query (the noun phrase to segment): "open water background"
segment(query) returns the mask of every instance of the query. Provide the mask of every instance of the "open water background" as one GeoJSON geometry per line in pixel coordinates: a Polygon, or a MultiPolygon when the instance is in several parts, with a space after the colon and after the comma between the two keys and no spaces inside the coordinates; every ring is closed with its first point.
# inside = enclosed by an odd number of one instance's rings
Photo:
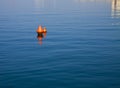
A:
{"type": "Polygon", "coordinates": [[[114,2],[116,0],[0,0],[0,88],[120,88],[120,4],[120,0],[117,0],[117,4],[115,7],[114,2]],[[42,25],[46,27],[48,32],[47,31],[46,38],[42,38],[42,41],[38,41],[36,32],[38,25],[42,25]],[[42,42],[42,46],[38,43],[42,42]]]}

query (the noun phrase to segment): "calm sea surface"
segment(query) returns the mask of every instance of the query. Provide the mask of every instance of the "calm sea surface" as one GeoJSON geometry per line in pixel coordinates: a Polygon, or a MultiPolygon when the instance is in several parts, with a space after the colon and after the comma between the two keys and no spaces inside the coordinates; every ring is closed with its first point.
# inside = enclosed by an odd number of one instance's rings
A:
{"type": "Polygon", "coordinates": [[[0,0],[0,88],[120,88],[120,0],[0,0]],[[42,26],[46,27],[48,32],[42,37],[37,35],[36,31],[39,25],[43,25],[42,26]]]}

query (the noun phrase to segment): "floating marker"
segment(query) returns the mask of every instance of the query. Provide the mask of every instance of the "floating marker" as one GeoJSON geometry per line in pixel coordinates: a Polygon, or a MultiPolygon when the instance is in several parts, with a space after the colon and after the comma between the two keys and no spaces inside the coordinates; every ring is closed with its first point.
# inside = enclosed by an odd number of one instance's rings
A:
{"type": "Polygon", "coordinates": [[[46,37],[47,30],[45,26],[43,29],[41,25],[39,25],[37,30],[36,31],[38,35],[37,36],[38,40],[40,45],[42,45],[42,39],[46,37]]]}
{"type": "Polygon", "coordinates": [[[42,26],[38,26],[38,28],[36,32],[39,33],[43,33],[43,29],[42,26]]]}
{"type": "Polygon", "coordinates": [[[46,27],[42,28],[42,26],[38,26],[38,28],[36,32],[39,34],[40,33],[46,33],[47,31],[46,27]]]}
{"type": "Polygon", "coordinates": [[[45,33],[47,32],[46,27],[43,28],[43,29],[44,34],[45,33]]]}

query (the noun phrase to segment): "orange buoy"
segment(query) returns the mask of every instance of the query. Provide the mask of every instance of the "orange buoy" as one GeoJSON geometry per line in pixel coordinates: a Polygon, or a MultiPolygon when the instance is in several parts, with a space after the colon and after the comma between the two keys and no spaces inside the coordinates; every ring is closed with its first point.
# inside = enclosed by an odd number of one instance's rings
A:
{"type": "Polygon", "coordinates": [[[41,25],[39,25],[37,30],[36,31],[38,35],[37,36],[38,40],[40,45],[42,45],[42,39],[46,37],[47,31],[45,26],[43,29],[41,25]]]}
{"type": "Polygon", "coordinates": [[[39,33],[43,33],[43,29],[42,26],[38,26],[38,28],[36,32],[39,33]]]}
{"type": "Polygon", "coordinates": [[[43,28],[43,29],[44,34],[45,33],[47,32],[46,27],[43,28]]]}

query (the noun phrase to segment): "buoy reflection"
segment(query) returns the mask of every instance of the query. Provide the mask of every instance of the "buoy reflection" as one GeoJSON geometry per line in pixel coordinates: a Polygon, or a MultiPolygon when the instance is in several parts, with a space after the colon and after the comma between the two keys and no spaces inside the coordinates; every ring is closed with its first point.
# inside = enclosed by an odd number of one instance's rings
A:
{"type": "Polygon", "coordinates": [[[47,32],[47,31],[46,27],[42,28],[42,26],[38,26],[38,28],[36,32],[37,32],[37,38],[40,45],[42,45],[42,42],[43,38],[46,38],[47,32]]]}

